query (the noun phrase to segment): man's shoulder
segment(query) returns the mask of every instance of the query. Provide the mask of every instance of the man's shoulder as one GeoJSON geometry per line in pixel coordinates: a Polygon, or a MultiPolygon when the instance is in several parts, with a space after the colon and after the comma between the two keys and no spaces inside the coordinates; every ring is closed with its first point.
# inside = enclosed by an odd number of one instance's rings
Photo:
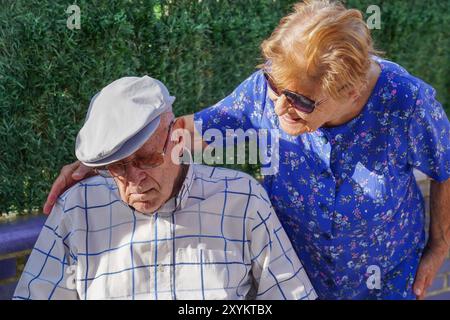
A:
{"type": "Polygon", "coordinates": [[[216,167],[207,165],[197,164],[193,164],[194,170],[194,174],[197,179],[207,179],[211,181],[215,181],[224,183],[235,181],[240,181],[244,182],[245,181],[254,183],[259,185],[259,183],[255,178],[248,174],[244,172],[232,169],[221,167],[216,167]]]}
{"type": "Polygon", "coordinates": [[[60,207],[63,213],[68,213],[75,210],[97,205],[100,203],[110,202],[113,197],[114,199],[117,192],[117,187],[115,184],[113,179],[109,179],[99,176],[94,176],[80,181],[71,187],[58,197],[58,199],[55,205],[60,207]]]}
{"type": "Polygon", "coordinates": [[[220,167],[215,167],[204,165],[194,164],[194,182],[198,184],[202,185],[202,190],[205,190],[210,196],[217,193],[233,195],[240,195],[244,201],[246,196],[251,199],[252,202],[257,201],[263,201],[271,205],[266,191],[262,185],[252,176],[244,172],[232,169],[220,167]]]}

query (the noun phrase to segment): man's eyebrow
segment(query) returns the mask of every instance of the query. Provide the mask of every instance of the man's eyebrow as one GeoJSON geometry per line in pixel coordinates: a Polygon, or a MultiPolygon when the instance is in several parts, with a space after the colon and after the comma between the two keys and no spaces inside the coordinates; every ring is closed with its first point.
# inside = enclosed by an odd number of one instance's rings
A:
{"type": "Polygon", "coordinates": [[[135,154],[134,158],[131,160],[130,161],[134,160],[138,160],[147,158],[157,154],[158,152],[156,150],[152,150],[149,152],[145,152],[142,154],[135,154]]]}
{"type": "Polygon", "coordinates": [[[123,159],[117,162],[113,163],[114,164],[119,164],[128,163],[133,161],[137,158],[136,157],[132,157],[134,158],[123,159]]]}

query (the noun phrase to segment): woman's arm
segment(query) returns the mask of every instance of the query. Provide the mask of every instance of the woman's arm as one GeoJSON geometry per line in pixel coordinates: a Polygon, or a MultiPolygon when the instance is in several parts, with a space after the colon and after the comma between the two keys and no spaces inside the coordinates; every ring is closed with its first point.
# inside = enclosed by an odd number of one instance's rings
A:
{"type": "Polygon", "coordinates": [[[427,288],[431,285],[450,250],[450,179],[444,182],[431,181],[430,200],[430,221],[429,238],[427,246],[423,254],[416,276],[414,287],[414,291],[419,300],[425,297],[427,288]]]}
{"type": "Polygon", "coordinates": [[[51,211],[58,198],[59,195],[72,186],[78,181],[91,176],[95,175],[94,171],[90,168],[85,166],[79,161],[76,161],[72,163],[64,166],[61,170],[59,175],[54,182],[52,186],[46,201],[43,207],[43,212],[46,214],[50,214],[51,211]]]}
{"type": "Polygon", "coordinates": [[[450,126],[450,122],[441,104],[436,100],[435,91],[431,86],[425,83],[421,83],[417,94],[417,98],[413,104],[415,108],[412,112],[408,132],[408,161],[410,165],[432,178],[430,194],[430,220],[429,238],[422,255],[416,275],[413,289],[418,299],[424,299],[427,289],[431,284],[448,253],[450,244],[450,126]]]}
{"type": "Polygon", "coordinates": [[[430,200],[430,238],[429,242],[435,246],[443,248],[448,252],[450,248],[450,178],[446,181],[441,183],[435,181],[431,181],[430,200]]]}

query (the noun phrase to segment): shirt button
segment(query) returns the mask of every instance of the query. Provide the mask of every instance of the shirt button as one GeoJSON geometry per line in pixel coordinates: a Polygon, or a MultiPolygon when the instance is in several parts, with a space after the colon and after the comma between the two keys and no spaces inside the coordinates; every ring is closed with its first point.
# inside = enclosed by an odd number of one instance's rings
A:
{"type": "Polygon", "coordinates": [[[331,177],[331,173],[328,171],[323,171],[321,174],[322,177],[326,179],[330,178],[331,177]]]}
{"type": "Polygon", "coordinates": [[[321,138],[321,142],[324,144],[327,144],[329,140],[328,139],[324,134],[321,138]]]}
{"type": "Polygon", "coordinates": [[[163,273],[165,269],[163,265],[158,265],[157,267],[157,271],[163,273]]]}
{"type": "Polygon", "coordinates": [[[326,255],[325,257],[324,255],[324,258],[327,264],[331,264],[329,265],[333,264],[333,258],[332,260],[331,256],[326,255]]]}
{"type": "Polygon", "coordinates": [[[327,240],[331,240],[332,238],[332,237],[331,233],[325,232],[321,235],[327,240]]]}
{"type": "Polygon", "coordinates": [[[327,279],[326,278],[325,283],[328,287],[334,287],[335,285],[333,280],[331,279],[327,279]]]}

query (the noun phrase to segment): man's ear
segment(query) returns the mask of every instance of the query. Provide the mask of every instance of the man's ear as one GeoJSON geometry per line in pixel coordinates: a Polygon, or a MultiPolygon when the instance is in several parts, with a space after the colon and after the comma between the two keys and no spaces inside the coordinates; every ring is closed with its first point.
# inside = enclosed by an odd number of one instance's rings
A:
{"type": "Polygon", "coordinates": [[[181,144],[183,147],[186,138],[185,135],[185,124],[186,126],[185,120],[183,117],[179,117],[174,120],[173,128],[173,132],[177,132],[174,134],[172,134],[173,142],[174,140],[175,144],[181,144]]]}
{"type": "Polygon", "coordinates": [[[185,129],[185,125],[186,125],[184,117],[179,117],[174,120],[175,121],[173,125],[174,130],[179,129],[185,129]]]}
{"type": "Polygon", "coordinates": [[[186,162],[187,159],[183,159],[187,156],[189,159],[189,155],[185,153],[190,153],[190,145],[191,141],[190,132],[186,128],[186,122],[183,116],[175,119],[175,121],[173,125],[173,129],[171,137],[175,145],[172,151],[173,152],[172,156],[178,157],[181,162],[186,162]]]}

